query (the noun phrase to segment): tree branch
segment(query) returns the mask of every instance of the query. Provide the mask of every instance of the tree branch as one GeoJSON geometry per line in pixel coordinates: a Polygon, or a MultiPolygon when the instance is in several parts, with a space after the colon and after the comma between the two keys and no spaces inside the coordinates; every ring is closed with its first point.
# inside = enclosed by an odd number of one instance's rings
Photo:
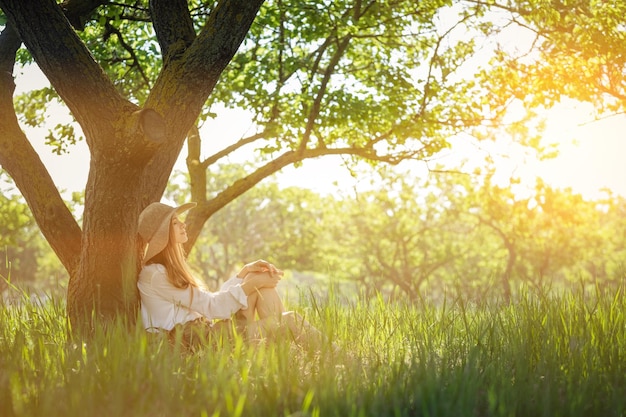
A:
{"type": "Polygon", "coordinates": [[[12,97],[15,86],[12,76],[15,54],[21,43],[17,34],[9,22],[0,35],[0,164],[10,175],[25,199],[40,229],[68,272],[72,274],[78,266],[81,244],[81,230],[63,201],[48,172],[21,129],[16,116],[12,97]]]}
{"type": "Polygon", "coordinates": [[[242,138],[235,143],[229,146],[214,154],[202,161],[202,165],[203,165],[205,169],[216,162],[220,159],[243,147],[244,146],[266,137],[265,132],[261,132],[254,135],[242,138]]]}
{"type": "MultiPolygon", "coordinates": [[[[109,19],[105,24],[105,31],[104,40],[106,41],[111,34],[115,34],[122,48],[128,52],[132,61],[130,68],[136,68],[139,72],[147,89],[150,85],[150,80],[141,66],[137,55],[134,48],[127,43],[119,29],[115,27],[111,24],[109,19]]],[[[120,61],[126,60],[128,58],[120,58],[120,61]]]]}
{"type": "Polygon", "coordinates": [[[335,68],[348,47],[351,37],[348,35],[338,43],[337,48],[330,61],[325,71],[312,107],[308,115],[304,133],[299,148],[299,152],[302,152],[306,147],[314,128],[315,121],[319,115],[322,100],[327,90],[328,84],[335,68]]]}
{"type": "Polygon", "coordinates": [[[83,30],[85,24],[89,19],[93,12],[100,6],[107,3],[107,0],[66,0],[59,4],[65,15],[73,27],[77,30],[83,30]]]}
{"type": "MultiPolygon", "coordinates": [[[[185,119],[185,134],[190,130],[207,98],[215,86],[219,77],[236,52],[247,33],[261,5],[264,0],[224,0],[210,14],[204,28],[187,49],[180,47],[182,39],[177,40],[175,52],[172,45],[168,46],[168,65],[164,67],[147,101],[149,107],[157,109],[163,114],[179,115],[185,119]],[[182,80],[186,80],[182,88],[174,89],[170,87],[182,80]]],[[[161,38],[159,42],[167,42],[161,38]]]]}
{"type": "MultiPolygon", "coordinates": [[[[186,221],[189,240],[185,245],[187,252],[193,247],[206,221],[214,214],[233,200],[246,192],[266,178],[287,166],[304,160],[329,155],[353,155],[373,161],[385,162],[391,164],[396,164],[406,159],[413,158],[423,159],[424,148],[413,151],[399,152],[395,154],[378,155],[374,149],[349,147],[343,148],[333,148],[319,147],[321,148],[305,149],[301,151],[288,151],[264,165],[246,177],[236,181],[211,200],[207,200],[201,196],[196,200],[201,200],[196,208],[188,214],[186,221]]],[[[202,195],[207,195],[205,190],[202,195]]]]}
{"type": "Polygon", "coordinates": [[[16,53],[21,44],[21,41],[18,34],[13,28],[12,24],[8,23],[5,28],[0,34],[0,76],[6,78],[3,82],[6,82],[5,88],[0,91],[2,95],[9,93],[9,97],[12,97],[15,87],[12,75],[15,62],[16,53]]]}
{"type": "MultiPolygon", "coordinates": [[[[150,163],[145,172],[151,179],[145,190],[146,196],[159,196],[164,190],[172,168],[188,133],[192,128],[206,101],[213,90],[222,72],[229,63],[247,34],[263,0],[223,0],[212,10],[202,31],[183,52],[174,54],[168,48],[168,63],[161,72],[146,102],[146,107],[154,109],[161,115],[166,115],[166,142],[150,163]]],[[[163,7],[170,2],[160,3],[163,7]]]]}
{"type": "MultiPolygon", "coordinates": [[[[127,108],[130,104],[120,96],[115,87],[70,25],[59,6],[52,0],[0,0],[0,6],[41,69],[82,127],[89,126],[96,129],[100,128],[106,118],[119,113],[120,109],[127,108]],[[43,32],[47,36],[40,36],[43,32]]],[[[90,132],[86,131],[85,135],[90,146],[90,132]]]]}
{"type": "Polygon", "coordinates": [[[196,36],[186,0],[150,0],[149,3],[152,20],[165,65],[166,65],[174,54],[183,52],[194,40],[196,36]]]}

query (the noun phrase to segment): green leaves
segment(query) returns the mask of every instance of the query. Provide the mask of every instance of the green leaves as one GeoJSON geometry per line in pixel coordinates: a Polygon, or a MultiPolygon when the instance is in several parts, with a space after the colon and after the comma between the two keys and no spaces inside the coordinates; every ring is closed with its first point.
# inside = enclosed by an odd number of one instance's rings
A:
{"type": "Polygon", "coordinates": [[[16,110],[16,113],[20,115],[20,119],[28,126],[35,127],[42,125],[46,119],[46,113],[48,109],[48,105],[53,101],[58,100],[58,96],[52,87],[45,87],[44,88],[28,91],[20,96],[16,97],[14,105],[16,110]]]}
{"type": "Polygon", "coordinates": [[[622,2],[591,1],[587,2],[559,2],[527,0],[516,2],[516,8],[511,11],[513,19],[522,19],[522,23],[537,33],[536,50],[532,55],[500,55],[493,64],[494,69],[484,81],[490,86],[496,79],[501,88],[494,84],[494,90],[502,94],[512,94],[522,99],[530,106],[544,105],[549,106],[559,101],[562,95],[593,103],[597,108],[599,113],[623,111],[626,92],[623,73],[626,69],[626,39],[623,28],[625,23],[626,5],[622,2]],[[502,83],[508,84],[504,89],[502,83]]]}
{"type": "Polygon", "coordinates": [[[17,97],[15,101],[16,112],[20,115],[20,119],[25,125],[36,128],[46,125],[51,116],[58,120],[65,118],[70,119],[66,122],[62,123],[57,123],[54,127],[50,129],[45,137],[45,143],[51,147],[51,151],[58,155],[64,154],[70,152],[71,146],[84,138],[76,132],[76,125],[72,120],[63,113],[64,107],[60,106],[60,99],[53,88],[49,87],[29,91],[17,97]]]}
{"type": "Polygon", "coordinates": [[[76,144],[76,142],[82,139],[82,137],[77,137],[74,126],[73,124],[58,124],[45,136],[45,144],[52,147],[52,152],[58,155],[61,155],[69,152],[70,146],[76,144]]]}
{"type": "Polygon", "coordinates": [[[149,18],[147,9],[139,7],[130,7],[133,13],[129,15],[128,9],[117,4],[100,8],[96,21],[89,23],[80,35],[121,93],[139,104],[144,102],[151,86],[155,80],[161,68],[160,51],[153,31],[150,25],[146,24],[149,18]]]}
{"type": "Polygon", "coordinates": [[[429,2],[397,1],[385,6],[375,2],[367,7],[358,2],[333,2],[322,12],[316,7],[298,2],[283,1],[266,4],[256,21],[244,46],[223,77],[213,98],[253,111],[260,130],[276,122],[282,128],[272,140],[296,149],[303,140],[311,146],[367,148],[384,137],[389,152],[410,148],[412,141],[443,143],[447,137],[480,120],[480,114],[467,105],[476,86],[472,79],[461,72],[466,62],[475,52],[473,42],[460,42],[445,33],[447,26],[440,30],[435,23],[439,15],[447,12],[448,2],[429,2]]]}

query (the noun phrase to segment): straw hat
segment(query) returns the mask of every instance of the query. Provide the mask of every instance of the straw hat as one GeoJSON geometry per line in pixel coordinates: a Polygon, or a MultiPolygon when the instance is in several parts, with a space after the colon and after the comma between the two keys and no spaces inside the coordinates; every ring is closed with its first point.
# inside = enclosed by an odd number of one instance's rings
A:
{"type": "Polygon", "coordinates": [[[196,206],[195,202],[186,203],[178,207],[172,207],[162,203],[154,202],[147,206],[142,212],[139,217],[138,230],[139,235],[148,243],[144,257],[144,262],[148,260],[163,250],[167,245],[169,238],[169,230],[171,219],[175,216],[196,206]]]}

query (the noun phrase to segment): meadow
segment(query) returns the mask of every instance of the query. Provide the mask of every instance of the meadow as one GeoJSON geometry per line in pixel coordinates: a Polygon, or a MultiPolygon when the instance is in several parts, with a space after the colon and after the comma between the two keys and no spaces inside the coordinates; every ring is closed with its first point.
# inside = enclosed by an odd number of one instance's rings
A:
{"type": "Polygon", "coordinates": [[[382,297],[346,299],[331,296],[322,300],[312,296],[295,308],[328,334],[341,348],[337,351],[324,346],[320,351],[286,342],[251,345],[237,339],[218,350],[208,348],[188,355],[162,338],[149,336],[142,330],[117,323],[98,329],[90,339],[78,340],[69,336],[63,299],[54,297],[44,302],[24,295],[16,301],[0,304],[0,414],[5,417],[60,416],[395,416],[626,416],[626,326],[623,288],[608,290],[576,291],[559,294],[524,291],[511,302],[471,302],[458,298],[435,304],[425,301],[414,303],[389,302],[382,297]]]}

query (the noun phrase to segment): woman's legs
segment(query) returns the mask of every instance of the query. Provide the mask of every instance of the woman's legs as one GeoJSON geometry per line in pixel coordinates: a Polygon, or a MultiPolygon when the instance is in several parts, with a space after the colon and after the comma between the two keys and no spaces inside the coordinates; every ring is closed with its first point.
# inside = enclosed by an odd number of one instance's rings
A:
{"type": "MultiPolygon", "coordinates": [[[[256,320],[257,315],[259,319],[265,319],[272,316],[277,317],[285,310],[279,295],[275,288],[261,288],[248,295],[247,304],[248,302],[248,308],[239,312],[238,317],[241,318],[245,318],[248,324],[249,324],[256,320]]],[[[245,281],[260,276],[269,274],[269,272],[252,272],[247,274],[244,279],[245,281]]]]}
{"type": "Polygon", "coordinates": [[[248,337],[251,339],[257,339],[268,335],[272,335],[278,330],[280,319],[284,309],[281,299],[275,288],[264,288],[254,292],[248,296],[248,309],[239,311],[238,316],[239,319],[245,319],[248,331],[248,337]]]}
{"type": "Polygon", "coordinates": [[[249,324],[257,319],[255,318],[264,319],[270,317],[278,317],[284,312],[284,307],[278,293],[275,288],[263,288],[265,289],[258,290],[248,296],[248,308],[237,313],[240,318],[245,318],[249,324]]]}
{"type": "Polygon", "coordinates": [[[282,301],[277,291],[273,288],[269,289],[262,289],[254,294],[253,302],[258,316],[258,321],[254,321],[254,314],[252,321],[248,321],[249,335],[255,335],[252,337],[291,337],[297,343],[318,348],[320,348],[324,338],[321,332],[313,326],[299,314],[293,311],[285,311],[282,301]]]}
{"type": "Polygon", "coordinates": [[[291,311],[285,312],[284,306],[276,288],[263,288],[256,291],[248,296],[248,309],[238,312],[238,318],[246,321],[248,332],[248,338],[251,340],[267,337],[292,337],[297,343],[319,348],[325,339],[322,333],[296,312],[291,311]]]}
{"type": "Polygon", "coordinates": [[[256,295],[255,308],[259,319],[261,320],[272,317],[279,318],[284,311],[284,307],[280,296],[275,288],[265,288],[257,291],[255,294],[256,295]]]}

